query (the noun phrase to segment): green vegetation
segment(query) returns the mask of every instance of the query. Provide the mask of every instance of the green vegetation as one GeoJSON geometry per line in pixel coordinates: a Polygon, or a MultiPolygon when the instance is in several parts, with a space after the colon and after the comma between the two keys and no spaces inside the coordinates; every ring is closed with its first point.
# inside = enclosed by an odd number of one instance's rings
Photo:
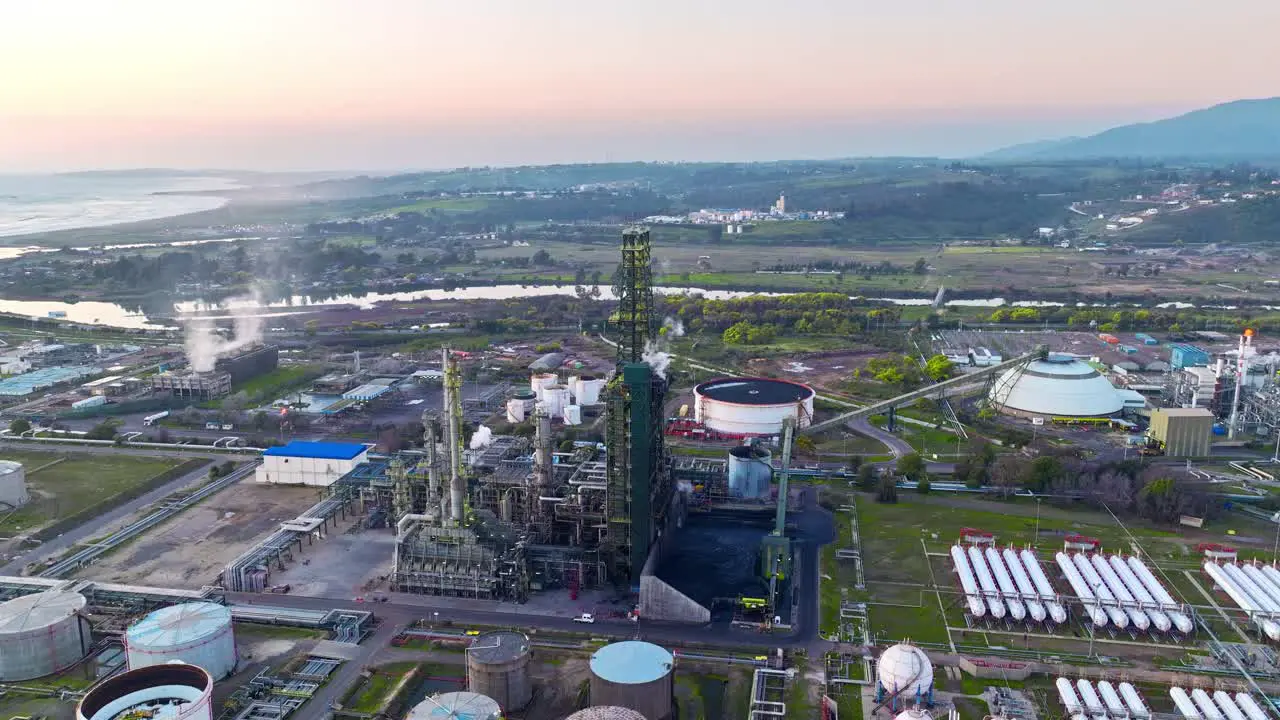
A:
{"type": "Polygon", "coordinates": [[[417,663],[407,662],[399,662],[378,667],[357,687],[343,704],[345,708],[353,712],[373,714],[385,709],[390,702],[392,694],[403,678],[417,667],[417,663]]]}
{"type": "Polygon", "coordinates": [[[10,533],[19,532],[29,533],[48,522],[77,513],[91,506],[108,503],[113,496],[142,485],[159,474],[177,466],[180,461],[168,458],[115,455],[111,456],[69,453],[15,452],[5,451],[4,458],[25,464],[27,471],[27,483],[32,497],[28,504],[6,515],[0,515],[0,532],[10,533]]]}
{"type": "Polygon", "coordinates": [[[229,401],[233,404],[261,402],[273,400],[289,392],[303,387],[322,374],[322,369],[317,366],[302,365],[300,366],[281,366],[270,372],[250,379],[233,387],[234,394],[223,401],[224,407],[229,401]]]}

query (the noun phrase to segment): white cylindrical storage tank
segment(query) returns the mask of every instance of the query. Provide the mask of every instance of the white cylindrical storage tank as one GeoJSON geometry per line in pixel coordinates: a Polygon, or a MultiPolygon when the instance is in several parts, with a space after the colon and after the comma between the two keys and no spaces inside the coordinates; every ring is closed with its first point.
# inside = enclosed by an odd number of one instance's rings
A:
{"type": "Polygon", "coordinates": [[[877,661],[877,680],[887,693],[896,693],[898,697],[905,701],[917,695],[926,695],[932,690],[933,672],[931,663],[924,651],[908,643],[900,643],[887,648],[877,661]]]}
{"type": "Polygon", "coordinates": [[[513,424],[523,422],[526,416],[525,412],[524,401],[514,398],[507,401],[507,421],[513,424]]]}
{"type": "Polygon", "coordinates": [[[1121,682],[1118,687],[1121,695],[1125,701],[1131,715],[1136,718],[1146,718],[1150,716],[1150,711],[1133,685],[1127,682],[1121,682]]]}
{"type": "Polygon", "coordinates": [[[604,380],[588,376],[583,376],[579,380],[576,398],[576,404],[581,405],[594,405],[600,403],[600,396],[605,384],[604,380]]]}
{"type": "Polygon", "coordinates": [[[566,720],[646,720],[644,716],[637,712],[628,708],[613,706],[594,706],[579,711],[567,717],[566,720]]]}
{"type": "Polygon", "coordinates": [[[639,713],[649,720],[667,720],[672,717],[674,704],[674,656],[664,648],[644,641],[623,641],[607,645],[595,652],[590,659],[590,697],[593,704],[626,707],[639,713]]]}
{"type": "Polygon", "coordinates": [[[1202,715],[1208,720],[1225,720],[1224,716],[1207,692],[1201,688],[1192,689],[1191,696],[1192,700],[1202,715]]]}
{"type": "Polygon", "coordinates": [[[567,405],[564,410],[564,423],[570,426],[574,426],[582,424],[582,410],[580,405],[567,405]]]}
{"type": "Polygon", "coordinates": [[[1188,720],[1199,720],[1203,717],[1184,689],[1177,687],[1170,688],[1170,696],[1179,712],[1188,720]]]}
{"type": "Polygon", "coordinates": [[[1251,720],[1268,720],[1269,717],[1266,713],[1249,694],[1241,692],[1236,694],[1234,698],[1238,706],[1251,720]]]}
{"type": "Polygon", "coordinates": [[[1228,720],[1247,720],[1246,716],[1237,705],[1230,694],[1221,690],[1218,690],[1213,693],[1213,699],[1228,720]]]}
{"type": "Polygon", "coordinates": [[[88,603],[84,596],[74,592],[43,592],[16,598],[0,605],[0,682],[13,682],[29,680],[53,674],[72,666],[84,659],[92,645],[89,623],[81,614],[88,603]]]}
{"type": "Polygon", "coordinates": [[[410,711],[404,720],[502,720],[502,710],[496,701],[484,695],[473,692],[461,691],[438,694],[423,700],[410,711]]]}
{"type": "Polygon", "coordinates": [[[0,460],[0,505],[6,505],[12,508],[17,508],[26,504],[30,500],[25,480],[25,469],[21,463],[7,460],[0,460]]]}
{"type": "Polygon", "coordinates": [[[134,669],[167,663],[176,660],[201,667],[217,680],[232,674],[237,662],[237,656],[230,609],[222,605],[208,602],[193,602],[162,608],[151,613],[128,629],[124,637],[128,667],[134,669]]]}
{"type": "Polygon", "coordinates": [[[564,410],[570,403],[568,389],[560,385],[548,385],[543,388],[542,393],[542,400],[543,406],[548,415],[554,418],[563,418],[564,410]]]}
{"type": "Polygon", "coordinates": [[[569,376],[564,384],[570,394],[571,401],[576,401],[580,391],[580,376],[569,376]]]}
{"type": "Polygon", "coordinates": [[[728,488],[730,496],[749,499],[761,499],[769,496],[773,470],[771,464],[771,453],[762,447],[742,445],[730,449],[728,463],[728,488]]]}
{"type": "Polygon", "coordinates": [[[531,375],[530,388],[535,395],[536,400],[542,400],[544,388],[554,385],[558,382],[558,378],[555,374],[547,373],[539,373],[531,375]]]}
{"type": "Polygon", "coordinates": [[[212,692],[214,683],[212,677],[200,667],[181,663],[168,663],[124,672],[114,676],[90,689],[77,705],[76,720],[120,720],[124,718],[162,718],[166,720],[212,720],[213,714],[212,692]]]}
{"type": "Polygon", "coordinates": [[[814,391],[806,385],[785,380],[766,378],[723,378],[702,383],[695,387],[695,419],[714,431],[736,436],[767,436],[780,434],[784,418],[797,418],[797,428],[805,428],[812,422],[814,391]]]}
{"type": "Polygon", "coordinates": [[[538,398],[537,394],[531,390],[519,390],[512,394],[512,401],[518,401],[523,408],[525,417],[528,417],[534,412],[538,398]]]}

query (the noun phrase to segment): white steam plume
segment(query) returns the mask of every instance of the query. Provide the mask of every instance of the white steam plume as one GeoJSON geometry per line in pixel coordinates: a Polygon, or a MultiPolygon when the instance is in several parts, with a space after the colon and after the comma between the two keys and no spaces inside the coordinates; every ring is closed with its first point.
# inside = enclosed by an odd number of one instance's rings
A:
{"type": "Polygon", "coordinates": [[[655,374],[665,378],[672,359],[667,349],[667,338],[684,336],[683,322],[677,318],[668,317],[663,320],[662,330],[656,340],[651,340],[646,343],[641,359],[652,368],[655,374]]]}
{"type": "Polygon", "coordinates": [[[261,305],[261,295],[255,290],[251,295],[229,299],[226,304],[233,315],[234,333],[230,340],[218,334],[213,323],[207,320],[192,320],[186,324],[184,345],[187,357],[192,369],[197,372],[207,372],[212,371],[218,358],[262,342],[264,318],[258,316],[261,305]]]}
{"type": "Polygon", "coordinates": [[[484,448],[491,444],[492,440],[492,431],[486,426],[480,425],[471,437],[469,445],[470,449],[475,450],[479,450],[484,448]]]}

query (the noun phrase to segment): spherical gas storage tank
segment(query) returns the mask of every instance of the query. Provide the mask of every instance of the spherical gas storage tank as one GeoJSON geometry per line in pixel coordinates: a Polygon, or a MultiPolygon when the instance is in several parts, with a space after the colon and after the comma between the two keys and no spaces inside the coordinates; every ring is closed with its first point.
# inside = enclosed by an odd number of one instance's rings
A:
{"type": "Polygon", "coordinates": [[[509,711],[523,709],[532,698],[532,687],[529,668],[531,656],[529,638],[522,633],[511,631],[497,631],[483,634],[476,637],[466,652],[467,677],[469,689],[494,699],[501,707],[509,711]]]}
{"type": "Polygon", "coordinates": [[[566,720],[647,720],[644,716],[637,712],[628,708],[613,706],[593,706],[574,713],[566,718],[566,720]]]}
{"type": "Polygon", "coordinates": [[[729,452],[728,469],[728,489],[731,496],[738,498],[754,499],[765,498],[769,496],[773,470],[770,464],[771,453],[762,447],[744,445],[731,448],[729,452]]]}
{"type": "Polygon", "coordinates": [[[502,720],[502,709],[495,700],[479,693],[463,691],[438,694],[424,700],[412,709],[405,720],[502,720]]]}
{"type": "Polygon", "coordinates": [[[1047,358],[1030,362],[1025,368],[1015,367],[1005,371],[993,382],[989,397],[993,405],[1004,413],[1023,416],[1084,417],[1102,417],[1114,415],[1122,411],[1125,401],[1107,379],[1092,366],[1072,356],[1063,354],[1050,354],[1047,358]]]}
{"type": "Polygon", "coordinates": [[[131,720],[135,718],[155,718],[159,720],[211,720],[213,716],[213,678],[201,667],[178,662],[173,662],[128,671],[114,676],[91,688],[77,705],[76,720],[131,720]]]}
{"type": "Polygon", "coordinates": [[[92,645],[90,623],[81,615],[87,604],[85,596],[71,592],[42,592],[16,598],[0,605],[0,681],[13,682],[33,679],[53,674],[72,666],[84,659],[92,645]]]}
{"type": "Polygon", "coordinates": [[[895,693],[905,701],[917,694],[926,694],[932,689],[933,671],[931,663],[924,651],[908,643],[901,643],[892,646],[884,651],[877,662],[877,680],[887,693],[895,693]]]}
{"type": "Polygon", "coordinates": [[[797,418],[797,428],[803,428],[810,424],[813,414],[814,391],[806,385],[785,380],[766,378],[723,378],[701,383],[695,387],[695,419],[711,430],[735,436],[767,436],[781,434],[783,420],[788,417],[797,418]]]}
{"type": "Polygon", "coordinates": [[[590,698],[593,705],[618,706],[634,710],[649,720],[666,720],[672,716],[673,708],[674,661],[673,654],[661,647],[644,641],[624,641],[608,645],[595,652],[590,659],[590,698]]]}
{"type": "Polygon", "coordinates": [[[25,480],[25,469],[21,463],[7,460],[0,460],[0,507],[18,508],[26,504],[30,500],[25,480]]]}
{"type": "Polygon", "coordinates": [[[192,602],[162,608],[151,613],[130,627],[124,637],[128,668],[134,669],[167,663],[176,660],[199,666],[217,680],[232,674],[237,662],[237,655],[230,609],[222,605],[208,602],[192,602]]]}

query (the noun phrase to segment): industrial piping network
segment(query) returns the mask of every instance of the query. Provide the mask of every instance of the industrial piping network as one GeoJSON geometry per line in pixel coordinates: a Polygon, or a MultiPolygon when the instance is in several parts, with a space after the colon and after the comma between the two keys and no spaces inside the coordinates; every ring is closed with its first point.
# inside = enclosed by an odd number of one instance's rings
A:
{"type": "Polygon", "coordinates": [[[1083,554],[1078,553],[1071,557],[1085,582],[1094,589],[1097,599],[1106,613],[1110,622],[1119,630],[1127,629],[1129,622],[1129,617],[1124,611],[1120,609],[1114,596],[1083,554]]]}
{"type": "Polygon", "coordinates": [[[191,506],[214,494],[254,472],[261,460],[255,460],[228,474],[200,488],[186,497],[174,502],[166,504],[144,517],[117,531],[100,541],[94,543],[58,561],[39,573],[39,577],[58,578],[77,569],[122,543],[146,531],[191,506]]]}
{"type": "Polygon", "coordinates": [[[1029,549],[1024,549],[1019,554],[1023,564],[1035,585],[1038,593],[1048,612],[1050,618],[1056,623],[1065,623],[1067,617],[1066,610],[1058,600],[1053,588],[1043,570],[1034,552],[1029,549]]]}
{"type": "Polygon", "coordinates": [[[978,581],[992,617],[998,620],[1004,618],[1006,614],[1006,609],[988,569],[980,551],[975,546],[969,546],[967,549],[970,562],[977,575],[978,581]]]}
{"type": "Polygon", "coordinates": [[[963,548],[958,545],[952,545],[951,552],[953,562],[959,575],[962,588],[965,593],[970,613],[975,618],[982,618],[986,613],[986,606],[983,600],[963,548]]]}
{"type": "Polygon", "coordinates": [[[1038,600],[1038,595],[1017,554],[1012,548],[1004,548],[1001,554],[1003,560],[1013,578],[1020,597],[1026,606],[1028,613],[1035,622],[1044,622],[1046,618],[1046,611],[1044,605],[1038,600]]]}
{"type": "Polygon", "coordinates": [[[1101,555],[1095,553],[1090,559],[1095,569],[1103,579],[1130,619],[1132,626],[1141,631],[1147,631],[1151,625],[1151,621],[1144,611],[1139,608],[1135,599],[1110,566],[1101,555]]]}
{"type": "Polygon", "coordinates": [[[1194,630],[1194,625],[1190,617],[1180,611],[1180,607],[1141,560],[1135,556],[1127,557],[1127,563],[1131,571],[1141,580],[1145,587],[1168,615],[1173,625],[1182,633],[1189,634],[1194,630]]]}
{"type": "Polygon", "coordinates": [[[1129,590],[1140,606],[1150,618],[1152,623],[1159,632],[1168,632],[1172,626],[1171,618],[1160,609],[1151,594],[1120,556],[1112,555],[1108,560],[1114,572],[1129,590]]]}
{"type": "Polygon", "coordinates": [[[1067,579],[1073,590],[1082,603],[1092,622],[1095,627],[1102,627],[1106,625],[1108,616],[1098,604],[1093,591],[1085,581],[1069,556],[1064,552],[1060,552],[1055,555],[1055,560],[1067,579]]]}
{"type": "Polygon", "coordinates": [[[985,558],[995,577],[1002,598],[1009,608],[1009,613],[1012,619],[1019,622],[1025,619],[1027,615],[1027,611],[1005,567],[998,551],[992,547],[987,547],[984,552],[985,558]]]}
{"type": "Polygon", "coordinates": [[[1210,560],[1203,565],[1205,571],[1214,582],[1244,611],[1249,615],[1251,621],[1259,627],[1267,637],[1273,640],[1280,640],[1280,625],[1266,616],[1270,611],[1265,609],[1256,601],[1220,566],[1210,560]]]}

